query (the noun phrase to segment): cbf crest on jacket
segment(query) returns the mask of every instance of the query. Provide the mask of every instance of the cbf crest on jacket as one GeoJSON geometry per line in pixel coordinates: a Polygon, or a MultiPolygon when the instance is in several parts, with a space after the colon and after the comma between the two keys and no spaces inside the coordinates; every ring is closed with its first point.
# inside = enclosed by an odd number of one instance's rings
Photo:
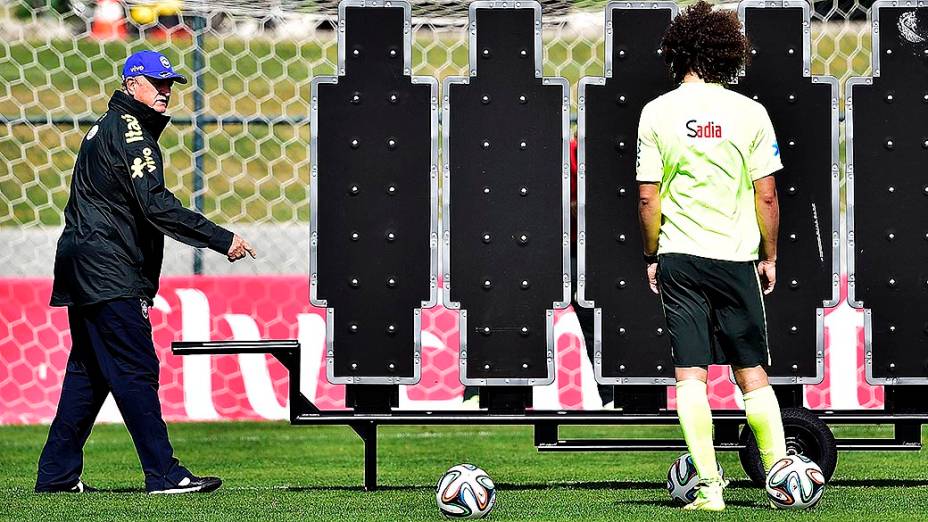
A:
{"type": "Polygon", "coordinates": [[[52,306],[81,306],[127,297],[137,297],[151,302],[158,290],[165,235],[194,247],[206,247],[226,255],[234,235],[197,213],[185,208],[165,186],[162,155],[157,141],[170,119],[118,90],[109,101],[108,111],[91,127],[81,144],[72,176],[70,195],[65,211],[65,228],[58,242],[55,261],[52,306]]]}

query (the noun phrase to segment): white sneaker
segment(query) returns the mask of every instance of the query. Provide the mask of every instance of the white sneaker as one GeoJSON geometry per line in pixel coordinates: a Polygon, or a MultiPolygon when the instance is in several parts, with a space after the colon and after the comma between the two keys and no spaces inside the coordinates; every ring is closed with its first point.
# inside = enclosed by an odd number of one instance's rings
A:
{"type": "Polygon", "coordinates": [[[149,491],[150,494],[173,494],[196,493],[206,493],[214,491],[222,485],[221,479],[214,477],[197,477],[192,475],[183,479],[175,486],[160,490],[149,491]]]}
{"type": "Polygon", "coordinates": [[[688,510],[695,510],[719,512],[724,511],[726,506],[723,497],[723,489],[728,483],[720,480],[716,480],[700,482],[697,486],[698,490],[696,498],[692,503],[686,505],[683,509],[688,510]]]}

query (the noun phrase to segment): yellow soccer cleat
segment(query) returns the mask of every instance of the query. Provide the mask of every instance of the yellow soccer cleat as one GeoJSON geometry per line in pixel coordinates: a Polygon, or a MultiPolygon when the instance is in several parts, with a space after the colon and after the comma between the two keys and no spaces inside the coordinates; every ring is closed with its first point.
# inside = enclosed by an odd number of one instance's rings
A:
{"type": "Polygon", "coordinates": [[[685,505],[683,509],[688,510],[713,511],[717,512],[724,511],[725,507],[725,503],[723,497],[723,490],[726,484],[720,480],[700,482],[697,486],[698,490],[695,501],[685,505]]]}

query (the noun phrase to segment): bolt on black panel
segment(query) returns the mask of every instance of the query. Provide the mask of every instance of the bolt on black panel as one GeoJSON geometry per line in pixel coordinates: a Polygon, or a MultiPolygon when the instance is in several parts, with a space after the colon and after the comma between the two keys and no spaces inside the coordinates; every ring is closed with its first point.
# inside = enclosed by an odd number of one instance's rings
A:
{"type": "Polygon", "coordinates": [[[434,306],[437,296],[437,80],[410,76],[410,9],[408,3],[393,1],[388,8],[381,2],[345,0],[339,4],[339,76],[315,78],[312,85],[311,262],[312,303],[327,307],[327,376],[332,383],[375,384],[409,384],[418,382],[420,371],[420,307],[434,306]]]}
{"type": "Polygon", "coordinates": [[[928,7],[920,7],[893,7],[877,5],[872,13],[873,30],[872,78],[853,78],[848,81],[846,106],[847,146],[848,248],[849,303],[859,308],[865,307],[865,334],[867,378],[871,384],[928,384],[928,253],[928,179],[924,174],[928,159],[928,7]]]}
{"type": "Polygon", "coordinates": [[[569,301],[569,165],[567,161],[569,114],[568,82],[561,78],[541,78],[541,8],[537,2],[477,2],[470,5],[470,77],[447,79],[444,88],[444,261],[446,307],[461,309],[461,380],[468,385],[541,385],[554,381],[553,308],[566,308],[569,301]]]}
{"type": "Polygon", "coordinates": [[[676,11],[676,5],[634,3],[630,8],[609,6],[606,10],[606,77],[583,78],[579,85],[578,168],[578,301],[581,306],[596,308],[594,368],[597,381],[610,384],[671,384],[673,377],[670,342],[659,298],[649,288],[642,256],[642,242],[638,220],[638,185],[636,181],[636,149],[638,120],[645,104],[674,87],[660,51],[662,37],[676,11]]]}
{"type": "Polygon", "coordinates": [[[745,73],[731,88],[763,104],[770,116],[777,136],[784,169],[775,173],[780,211],[776,289],[765,300],[769,348],[772,364],[768,371],[773,383],[818,383],[823,377],[824,337],[824,306],[836,306],[839,295],[839,272],[837,250],[839,228],[838,113],[838,81],[831,76],[811,76],[810,25],[808,3],[787,3],[787,7],[765,7],[764,2],[742,2],[739,9],[749,43],[749,61],[745,73]]]}

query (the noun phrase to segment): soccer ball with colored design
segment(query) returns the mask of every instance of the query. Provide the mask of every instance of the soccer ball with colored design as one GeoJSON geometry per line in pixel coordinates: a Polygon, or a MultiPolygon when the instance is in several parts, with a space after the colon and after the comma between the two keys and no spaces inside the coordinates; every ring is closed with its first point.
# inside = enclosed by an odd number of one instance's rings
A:
{"type": "Polygon", "coordinates": [[[766,479],[766,490],[772,506],[778,509],[806,509],[815,506],[822,497],[825,487],[825,477],[819,466],[805,456],[796,454],[788,456],[776,462],[772,467],[766,479]]]}
{"type": "Polygon", "coordinates": [[[494,483],[484,470],[471,464],[460,464],[449,469],[439,480],[436,492],[436,500],[441,513],[448,518],[475,519],[486,517],[494,507],[496,499],[496,489],[494,483]]]}
{"type": "MultiPolygon", "coordinates": [[[[696,497],[697,491],[696,487],[699,481],[699,476],[693,461],[691,455],[687,453],[682,455],[674,461],[667,474],[667,490],[674,502],[684,504],[688,504],[694,501],[696,497]]],[[[718,465],[719,476],[723,478],[723,471],[721,465],[718,465]]]]}

